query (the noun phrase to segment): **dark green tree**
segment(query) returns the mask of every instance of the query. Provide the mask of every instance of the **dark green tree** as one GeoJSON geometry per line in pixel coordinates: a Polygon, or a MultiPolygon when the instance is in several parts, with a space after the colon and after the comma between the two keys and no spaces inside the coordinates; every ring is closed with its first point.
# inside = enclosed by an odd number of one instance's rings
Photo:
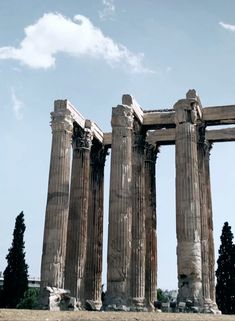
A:
{"type": "Polygon", "coordinates": [[[166,291],[161,290],[163,289],[158,288],[157,291],[157,300],[162,303],[165,303],[170,301],[170,299],[168,295],[167,296],[166,291]]]}
{"type": "Polygon", "coordinates": [[[25,261],[24,242],[24,231],[25,233],[24,215],[22,211],[16,218],[14,231],[12,245],[6,257],[7,261],[7,266],[4,272],[3,293],[4,303],[5,307],[11,308],[15,308],[20,301],[23,297],[25,292],[28,288],[28,267],[25,261]]]}
{"type": "Polygon", "coordinates": [[[216,288],[216,301],[219,308],[223,314],[235,314],[235,247],[233,243],[233,234],[231,230],[231,226],[229,226],[228,222],[225,222],[223,227],[222,232],[220,239],[221,239],[221,244],[219,250],[219,256],[217,262],[218,266],[216,272],[217,281],[216,288]]]}

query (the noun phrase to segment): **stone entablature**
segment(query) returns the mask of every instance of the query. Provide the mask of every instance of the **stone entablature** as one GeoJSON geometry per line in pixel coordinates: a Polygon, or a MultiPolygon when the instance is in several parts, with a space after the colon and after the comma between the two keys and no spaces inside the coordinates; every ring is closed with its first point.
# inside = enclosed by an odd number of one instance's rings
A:
{"type": "Polygon", "coordinates": [[[85,306],[87,300],[94,303],[97,308],[101,307],[101,287],[103,227],[103,189],[105,160],[109,148],[112,148],[111,161],[109,215],[107,290],[102,307],[107,310],[145,311],[153,309],[157,286],[156,184],[155,173],[157,154],[161,145],[176,145],[176,214],[178,277],[179,287],[178,302],[189,300],[203,312],[216,311],[215,296],[213,228],[209,165],[209,156],[212,142],[235,141],[235,128],[226,128],[211,130],[206,128],[213,125],[235,124],[235,105],[225,106],[203,107],[195,90],[189,90],[185,98],[178,101],[172,108],[148,111],[141,108],[131,95],[123,95],[121,104],[112,109],[112,133],[104,133],[94,122],[87,120],[66,100],[55,100],[54,110],[51,114],[52,144],[41,270],[42,287],[48,286],[60,288],[68,288],[81,306],[85,306]]]}

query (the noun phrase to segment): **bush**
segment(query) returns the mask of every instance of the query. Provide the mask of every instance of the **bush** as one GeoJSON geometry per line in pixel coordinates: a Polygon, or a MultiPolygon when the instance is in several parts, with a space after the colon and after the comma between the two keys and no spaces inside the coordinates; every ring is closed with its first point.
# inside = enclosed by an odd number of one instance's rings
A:
{"type": "Polygon", "coordinates": [[[39,289],[35,288],[30,288],[32,289],[28,289],[24,294],[24,296],[20,301],[20,302],[17,306],[18,309],[37,309],[39,305],[39,289]]]}
{"type": "Polygon", "coordinates": [[[162,303],[166,303],[169,302],[169,298],[162,289],[158,288],[157,291],[157,300],[162,303]]]}

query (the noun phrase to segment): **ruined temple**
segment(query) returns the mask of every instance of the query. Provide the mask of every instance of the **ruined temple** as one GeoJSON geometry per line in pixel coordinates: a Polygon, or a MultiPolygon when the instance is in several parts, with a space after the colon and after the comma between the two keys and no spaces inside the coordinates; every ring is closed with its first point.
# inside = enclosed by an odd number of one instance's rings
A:
{"type": "Polygon", "coordinates": [[[109,149],[112,149],[111,161],[108,236],[107,288],[103,308],[107,310],[117,309],[122,310],[143,311],[152,310],[157,293],[156,179],[155,170],[160,145],[175,145],[176,191],[176,220],[178,283],[178,303],[190,300],[202,312],[216,311],[215,292],[213,225],[209,161],[212,143],[235,140],[235,128],[227,128],[208,130],[209,126],[231,124],[235,123],[235,105],[223,106],[203,107],[195,90],[189,90],[185,98],[180,100],[170,109],[148,111],[141,108],[131,95],[123,95],[121,104],[112,109],[112,133],[104,133],[94,122],[87,120],[66,100],[55,100],[54,110],[51,114],[52,143],[41,269],[41,287],[50,286],[69,289],[82,307],[90,299],[99,310],[101,306],[103,231],[103,192],[105,160],[109,149]]]}

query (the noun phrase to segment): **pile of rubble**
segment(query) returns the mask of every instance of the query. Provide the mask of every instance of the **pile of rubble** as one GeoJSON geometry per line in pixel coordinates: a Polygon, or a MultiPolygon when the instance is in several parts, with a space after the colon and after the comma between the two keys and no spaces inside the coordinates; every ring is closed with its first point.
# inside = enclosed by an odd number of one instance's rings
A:
{"type": "Polygon", "coordinates": [[[52,287],[46,286],[48,287],[45,287],[41,296],[41,300],[40,304],[42,309],[54,311],[66,310],[65,311],[69,310],[74,311],[79,310],[79,308],[77,304],[76,298],[70,296],[70,291],[68,290],[52,287]]]}
{"type": "Polygon", "coordinates": [[[48,287],[45,287],[41,296],[40,308],[45,309],[43,310],[58,311],[76,311],[80,310],[95,311],[100,310],[96,307],[98,306],[95,301],[90,300],[86,300],[84,308],[83,309],[80,302],[76,300],[76,298],[71,296],[69,290],[62,289],[60,288],[52,287],[46,286],[48,287]]]}
{"type": "Polygon", "coordinates": [[[172,301],[164,303],[163,303],[159,301],[155,301],[154,304],[155,310],[159,312],[163,312],[182,313],[205,313],[216,314],[220,314],[220,312],[217,308],[213,309],[213,308],[208,306],[206,310],[194,305],[192,301],[190,300],[185,301],[187,302],[181,302],[177,303],[176,301],[172,301]]]}

